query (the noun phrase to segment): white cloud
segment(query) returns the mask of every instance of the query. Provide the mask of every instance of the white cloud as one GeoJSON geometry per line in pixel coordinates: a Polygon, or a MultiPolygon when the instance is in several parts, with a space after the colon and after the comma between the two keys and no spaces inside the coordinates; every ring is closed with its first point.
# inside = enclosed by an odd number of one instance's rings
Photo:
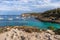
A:
{"type": "Polygon", "coordinates": [[[28,7],[22,7],[24,6],[16,7],[10,7],[2,6],[4,7],[0,7],[0,10],[15,10],[19,11],[17,10],[24,11],[33,11],[28,7]]]}
{"type": "Polygon", "coordinates": [[[53,0],[42,0],[44,1],[39,1],[40,4],[38,5],[39,4],[31,5],[37,8],[45,8],[49,7],[56,8],[60,7],[60,0],[59,2],[55,2],[55,3],[51,1],[53,0]]]}
{"type": "Polygon", "coordinates": [[[45,3],[50,3],[52,1],[50,0],[44,0],[45,3]]]}
{"type": "Polygon", "coordinates": [[[12,2],[8,1],[2,1],[4,2],[0,3],[0,10],[18,10],[27,11],[31,11],[31,9],[27,6],[23,6],[20,4],[23,4],[22,0],[21,2],[19,1],[10,1],[12,2]]]}
{"type": "Polygon", "coordinates": [[[37,8],[35,9],[40,8],[50,7],[57,8],[55,7],[60,7],[60,2],[55,2],[55,3],[51,1],[53,0],[20,0],[18,1],[0,1],[0,10],[17,10],[28,11],[32,11],[33,8],[37,8]]]}
{"type": "Polygon", "coordinates": [[[28,7],[20,7],[22,6],[19,7],[14,10],[18,10],[29,11],[33,11],[28,7]]]}

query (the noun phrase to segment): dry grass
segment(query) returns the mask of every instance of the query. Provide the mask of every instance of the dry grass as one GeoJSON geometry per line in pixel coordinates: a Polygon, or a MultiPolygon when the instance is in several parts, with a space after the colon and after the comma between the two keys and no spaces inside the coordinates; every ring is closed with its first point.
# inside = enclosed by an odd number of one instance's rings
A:
{"type": "Polygon", "coordinates": [[[40,32],[40,29],[34,27],[28,26],[21,26],[19,27],[14,27],[16,30],[16,28],[20,30],[21,29],[22,29],[26,32],[32,33],[30,32],[40,32]]]}
{"type": "Polygon", "coordinates": [[[24,31],[29,33],[34,32],[41,32],[40,29],[36,28],[37,27],[25,26],[6,26],[8,27],[4,27],[0,28],[0,33],[6,32],[11,30],[12,28],[20,30],[21,29],[25,30],[24,31]]]}

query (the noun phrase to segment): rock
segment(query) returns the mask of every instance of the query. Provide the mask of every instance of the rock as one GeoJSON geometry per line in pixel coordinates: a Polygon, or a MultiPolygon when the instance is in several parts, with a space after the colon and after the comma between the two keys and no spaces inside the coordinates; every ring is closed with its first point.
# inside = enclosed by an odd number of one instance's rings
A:
{"type": "Polygon", "coordinates": [[[60,36],[58,35],[54,36],[56,39],[60,40],[60,36]]]}
{"type": "Polygon", "coordinates": [[[47,30],[46,32],[51,34],[52,35],[56,34],[51,30],[47,30]]]}
{"type": "Polygon", "coordinates": [[[50,30],[44,31],[40,33],[41,32],[35,32],[29,33],[25,31],[16,29],[11,29],[10,31],[0,34],[0,40],[60,40],[60,35],[58,35],[54,34],[54,32],[50,30]],[[51,36],[51,34],[52,34],[52,35],[51,36]]]}

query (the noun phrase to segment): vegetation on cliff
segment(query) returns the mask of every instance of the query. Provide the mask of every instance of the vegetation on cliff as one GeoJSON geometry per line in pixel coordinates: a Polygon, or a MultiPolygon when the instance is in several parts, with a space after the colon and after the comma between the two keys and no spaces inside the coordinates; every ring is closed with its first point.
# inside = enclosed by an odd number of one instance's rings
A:
{"type": "Polygon", "coordinates": [[[49,10],[42,13],[31,13],[31,15],[37,16],[41,16],[41,15],[45,17],[54,17],[59,18],[60,16],[60,8],[56,8],[58,9],[49,10]]]}
{"type": "Polygon", "coordinates": [[[15,29],[19,29],[20,31],[20,29],[24,30],[24,31],[29,33],[34,32],[40,32],[40,29],[34,27],[28,26],[9,26],[5,27],[0,27],[0,33],[6,32],[9,31],[14,28],[15,29]]]}
{"type": "Polygon", "coordinates": [[[58,9],[49,10],[41,14],[45,17],[53,17],[57,19],[60,18],[60,8],[56,8],[58,9]]]}
{"type": "Polygon", "coordinates": [[[40,13],[30,13],[30,15],[34,17],[38,20],[51,22],[60,23],[60,8],[55,9],[50,10],[40,13]]]}

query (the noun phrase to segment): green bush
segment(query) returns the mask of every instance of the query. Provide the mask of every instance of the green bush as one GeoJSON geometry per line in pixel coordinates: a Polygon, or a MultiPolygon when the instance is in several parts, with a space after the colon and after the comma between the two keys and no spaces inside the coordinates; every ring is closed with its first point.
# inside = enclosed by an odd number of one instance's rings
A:
{"type": "Polygon", "coordinates": [[[57,34],[60,35],[60,29],[58,29],[54,31],[56,35],[57,34]]]}
{"type": "Polygon", "coordinates": [[[48,29],[52,30],[56,30],[55,29],[53,26],[51,26],[49,27],[48,28],[48,29]]]}

